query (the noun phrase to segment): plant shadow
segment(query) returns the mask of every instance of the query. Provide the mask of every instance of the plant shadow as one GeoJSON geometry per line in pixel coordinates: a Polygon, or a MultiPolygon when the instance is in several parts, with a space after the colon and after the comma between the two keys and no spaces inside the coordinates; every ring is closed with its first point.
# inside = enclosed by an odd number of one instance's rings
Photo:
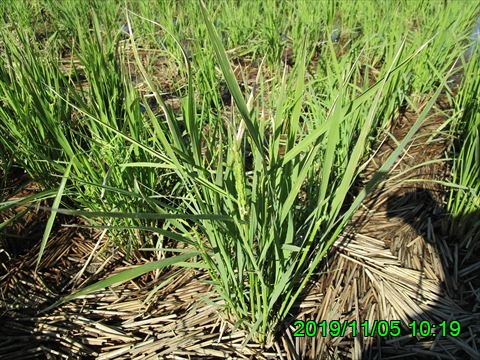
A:
{"type": "Polygon", "coordinates": [[[462,216],[452,217],[440,201],[439,196],[432,190],[416,188],[390,196],[386,203],[386,215],[389,220],[399,219],[411,228],[412,232],[408,238],[392,241],[391,252],[400,259],[404,259],[404,267],[418,269],[421,273],[417,285],[417,292],[414,297],[416,303],[425,301],[422,294],[424,288],[423,279],[436,278],[442,281],[437,293],[441,296],[436,302],[430,303],[427,311],[424,307],[409,319],[417,325],[402,323],[402,330],[399,337],[376,337],[373,345],[365,348],[361,356],[362,360],[373,359],[408,358],[415,359],[447,358],[464,359],[478,359],[479,354],[472,344],[478,344],[477,340],[472,340],[472,336],[480,327],[480,277],[476,276],[480,262],[480,210],[462,216]],[[448,309],[444,308],[446,298],[453,305],[448,309]],[[431,336],[419,336],[428,334],[431,327],[431,336]]]}

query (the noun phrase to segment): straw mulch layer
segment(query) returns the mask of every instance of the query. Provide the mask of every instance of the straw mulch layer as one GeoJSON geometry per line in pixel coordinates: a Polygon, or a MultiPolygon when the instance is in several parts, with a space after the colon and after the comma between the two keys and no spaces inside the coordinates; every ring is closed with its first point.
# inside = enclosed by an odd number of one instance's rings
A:
{"type": "MultiPolygon", "coordinates": [[[[446,163],[442,161],[421,166],[425,161],[442,159],[450,140],[432,134],[445,120],[438,116],[431,116],[402,157],[389,177],[369,199],[318,270],[319,274],[278,337],[278,341],[268,350],[253,344],[242,345],[247,333],[235,328],[221,313],[221,301],[214,295],[207,274],[193,270],[176,268],[146,275],[138,279],[84,296],[45,313],[40,311],[60,297],[104,277],[148,260],[139,255],[126,260],[123,254],[109,247],[107,240],[100,234],[75,227],[60,227],[49,243],[38,271],[34,272],[38,246],[13,259],[4,258],[0,276],[0,359],[52,358],[79,359],[193,359],[198,358],[271,359],[400,359],[408,357],[412,359],[480,359],[480,353],[480,308],[479,304],[480,270],[479,246],[467,249],[462,239],[452,239],[451,220],[442,206],[446,190],[429,182],[407,182],[408,179],[444,179],[448,170],[446,163]],[[293,336],[295,319],[322,321],[332,321],[401,320],[403,331],[400,337],[386,338],[357,336],[331,337],[318,336],[301,338],[293,336]],[[426,320],[433,324],[456,319],[462,325],[459,337],[413,337],[406,325],[414,321],[426,320]]],[[[417,116],[407,113],[400,117],[374,158],[366,174],[378,167],[408,130],[417,116]]]]}
{"type": "Polygon", "coordinates": [[[60,294],[69,293],[101,278],[131,267],[133,263],[143,263],[148,260],[138,257],[127,262],[123,253],[103,251],[103,255],[96,255],[101,247],[106,245],[105,238],[73,228],[63,228],[50,243],[38,272],[34,273],[37,246],[20,258],[7,264],[9,272],[1,278],[0,307],[0,359],[53,358],[78,359],[138,359],[157,358],[174,359],[204,358],[244,358],[273,359],[280,356],[281,350],[265,353],[256,345],[240,346],[247,334],[230,329],[219,314],[221,302],[215,299],[205,274],[189,269],[172,269],[167,272],[146,275],[139,279],[84,296],[46,313],[40,311],[59,298],[60,294]]]}

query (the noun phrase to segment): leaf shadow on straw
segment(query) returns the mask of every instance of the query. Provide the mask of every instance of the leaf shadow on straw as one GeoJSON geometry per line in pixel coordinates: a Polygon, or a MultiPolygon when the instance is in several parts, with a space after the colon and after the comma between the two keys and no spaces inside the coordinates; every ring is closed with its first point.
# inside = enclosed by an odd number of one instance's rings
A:
{"type": "MultiPolygon", "coordinates": [[[[440,286],[439,292],[442,298],[429,306],[429,310],[414,315],[411,320],[419,323],[428,319],[430,325],[437,325],[443,321],[459,321],[461,331],[460,335],[449,338],[456,344],[455,358],[475,358],[479,354],[470,346],[469,333],[474,325],[479,325],[479,318],[474,316],[478,311],[479,299],[475,297],[475,292],[469,287],[480,288],[479,278],[471,280],[475,276],[467,269],[479,261],[480,245],[478,239],[478,225],[480,221],[480,210],[454,218],[437,199],[432,189],[415,188],[411,190],[390,196],[387,200],[387,218],[392,219],[399,218],[413,229],[413,237],[420,238],[424,240],[420,246],[420,253],[416,253],[407,249],[413,242],[410,235],[409,243],[399,241],[391,250],[395,254],[402,250],[408,256],[417,256],[420,262],[422,275],[417,286],[418,291],[415,298],[422,299],[422,279],[427,278],[426,261],[431,255],[436,256],[440,259],[444,279],[440,286]],[[446,312],[443,301],[446,297],[453,307],[446,312]],[[476,228],[475,232],[469,231],[476,228]]],[[[380,359],[384,356],[394,355],[382,348],[383,339],[379,339],[374,346],[368,347],[363,351],[361,359],[380,359]]],[[[431,352],[426,348],[416,347],[409,344],[404,349],[410,348],[409,354],[413,358],[429,358],[439,351],[441,345],[431,352]]],[[[412,327],[405,333],[413,340],[412,327]]],[[[439,340],[438,337],[432,337],[432,341],[439,340]]],[[[408,325],[402,324],[403,328],[408,325]]]]}

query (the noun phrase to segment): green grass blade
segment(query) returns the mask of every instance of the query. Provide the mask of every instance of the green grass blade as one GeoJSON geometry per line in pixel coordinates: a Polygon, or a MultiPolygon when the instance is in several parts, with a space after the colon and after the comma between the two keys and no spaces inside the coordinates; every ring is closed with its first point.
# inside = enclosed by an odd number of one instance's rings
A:
{"type": "Polygon", "coordinates": [[[53,209],[57,209],[60,204],[64,191],[66,183],[68,179],[72,165],[72,162],[70,162],[67,167],[60,184],[57,194],[53,203],[53,208],[50,215],[47,221],[45,230],[41,241],[38,255],[36,263],[35,272],[37,271],[47,243],[49,237],[57,214],[57,211],[53,209]]]}
{"type": "MultiPolygon", "coordinates": [[[[116,284],[120,284],[138,277],[146,273],[174,265],[180,265],[190,258],[199,255],[199,253],[195,251],[189,251],[188,253],[149,263],[137,266],[126,270],[90,285],[78,291],[63,298],[41,311],[43,313],[48,311],[58,306],[74,299],[80,296],[83,296],[116,284]]],[[[197,267],[201,268],[202,264],[190,263],[188,267],[197,267]]]]}
{"type": "Polygon", "coordinates": [[[201,12],[205,23],[207,27],[208,34],[214,48],[215,53],[229,90],[232,95],[249,133],[252,138],[257,149],[263,157],[264,151],[257,126],[251,121],[251,116],[246,103],[231,67],[221,40],[208,16],[203,0],[200,4],[201,12]]]}

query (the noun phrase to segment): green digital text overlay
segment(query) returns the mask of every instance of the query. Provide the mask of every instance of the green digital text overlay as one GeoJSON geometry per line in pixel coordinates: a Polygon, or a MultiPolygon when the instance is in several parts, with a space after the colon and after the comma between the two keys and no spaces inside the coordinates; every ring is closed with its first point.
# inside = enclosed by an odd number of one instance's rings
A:
{"type": "MultiPolygon", "coordinates": [[[[402,320],[380,320],[357,322],[356,320],[350,321],[347,320],[343,321],[338,320],[317,322],[313,320],[296,320],[293,325],[295,326],[294,337],[309,337],[320,336],[325,337],[329,336],[334,337],[344,337],[348,335],[355,337],[359,335],[366,337],[373,337],[377,336],[384,337],[397,337],[406,333],[402,334],[402,320]]],[[[445,321],[435,324],[425,320],[423,321],[413,321],[405,326],[403,328],[408,329],[412,337],[445,336],[450,336],[455,337],[459,336],[461,329],[460,323],[456,321],[449,322],[445,321]]]]}

